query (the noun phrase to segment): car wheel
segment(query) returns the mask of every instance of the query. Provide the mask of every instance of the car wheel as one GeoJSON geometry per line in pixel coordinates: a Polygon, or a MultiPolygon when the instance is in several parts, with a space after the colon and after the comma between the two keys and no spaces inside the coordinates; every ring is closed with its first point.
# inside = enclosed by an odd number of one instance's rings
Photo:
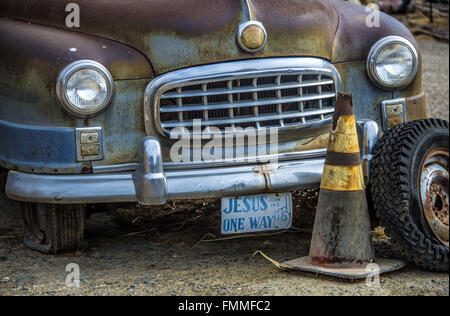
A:
{"type": "Polygon", "coordinates": [[[84,237],[85,221],[85,205],[59,205],[51,204],[23,203],[22,208],[25,230],[24,242],[26,246],[36,251],[47,254],[56,254],[80,251],[86,248],[87,244],[84,237]]]}
{"type": "Polygon", "coordinates": [[[373,206],[378,217],[388,236],[399,246],[410,261],[426,269],[436,271],[449,271],[449,265],[449,163],[449,123],[443,120],[435,119],[426,119],[409,122],[398,126],[386,132],[376,146],[373,160],[371,164],[370,185],[373,206]]]}

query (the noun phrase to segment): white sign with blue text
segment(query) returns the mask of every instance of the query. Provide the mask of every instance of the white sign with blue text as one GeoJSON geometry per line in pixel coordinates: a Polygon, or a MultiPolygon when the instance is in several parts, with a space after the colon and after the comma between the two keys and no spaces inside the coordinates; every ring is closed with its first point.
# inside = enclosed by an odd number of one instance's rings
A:
{"type": "Polygon", "coordinates": [[[231,234],[248,233],[266,231],[283,230],[291,228],[292,222],[292,195],[289,193],[282,193],[280,194],[266,194],[249,196],[222,198],[221,205],[221,228],[222,234],[231,234]]]}

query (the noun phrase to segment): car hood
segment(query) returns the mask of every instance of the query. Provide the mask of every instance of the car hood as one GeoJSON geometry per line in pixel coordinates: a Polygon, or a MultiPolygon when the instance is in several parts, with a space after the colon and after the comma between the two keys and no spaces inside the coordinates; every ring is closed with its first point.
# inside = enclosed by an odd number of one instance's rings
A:
{"type": "Polygon", "coordinates": [[[69,28],[66,24],[66,17],[71,13],[66,11],[66,2],[55,0],[0,0],[0,16],[4,16],[109,39],[128,45],[140,51],[150,60],[156,74],[161,74],[172,70],[196,65],[242,59],[283,56],[313,56],[332,60],[333,41],[338,25],[338,14],[329,0],[286,0],[280,1],[250,0],[250,13],[244,0],[80,0],[76,1],[80,9],[80,27],[69,28]],[[248,53],[239,48],[236,39],[238,25],[252,18],[263,23],[267,31],[268,39],[265,49],[256,53],[248,53]]]}

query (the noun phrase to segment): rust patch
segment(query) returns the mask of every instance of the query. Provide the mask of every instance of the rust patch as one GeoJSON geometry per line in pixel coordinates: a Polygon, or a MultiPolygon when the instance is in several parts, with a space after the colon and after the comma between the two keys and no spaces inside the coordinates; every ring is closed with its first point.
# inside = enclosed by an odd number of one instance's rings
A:
{"type": "Polygon", "coordinates": [[[449,155],[448,151],[437,149],[428,154],[425,158],[421,168],[420,179],[420,190],[423,213],[427,223],[432,232],[442,245],[449,247],[449,192],[448,163],[449,155]]]}
{"type": "Polygon", "coordinates": [[[327,148],[327,146],[329,139],[329,133],[327,133],[314,137],[308,138],[304,140],[300,140],[296,146],[295,151],[305,151],[319,149],[327,148]]]}
{"type": "Polygon", "coordinates": [[[406,104],[405,103],[406,108],[406,112],[407,120],[409,121],[427,118],[428,117],[427,110],[427,103],[426,96],[424,92],[420,93],[420,94],[408,97],[405,98],[406,104]]]}
{"type": "Polygon", "coordinates": [[[398,35],[408,39],[418,48],[415,38],[407,28],[400,22],[394,18],[384,13],[380,13],[380,22],[379,27],[367,27],[366,20],[370,12],[368,12],[364,6],[357,6],[345,1],[335,1],[331,4],[339,14],[339,27],[337,30],[333,45],[333,55],[332,60],[334,63],[355,60],[365,60],[373,44],[379,39],[388,35],[398,35]]]}
{"type": "Polygon", "coordinates": [[[394,117],[388,117],[387,120],[387,126],[390,128],[403,123],[403,116],[396,116],[394,117]]]}
{"type": "MultiPolygon", "coordinates": [[[[202,64],[260,57],[299,56],[315,56],[330,60],[334,36],[338,23],[338,16],[328,0],[285,0],[281,2],[261,0],[252,0],[251,11],[254,19],[263,23],[268,33],[268,42],[264,51],[254,54],[245,52],[239,49],[236,40],[237,26],[248,19],[248,13],[240,0],[174,0],[169,2],[165,0],[142,1],[132,0],[125,4],[119,1],[103,1],[77,0],[82,15],[80,28],[68,29],[65,24],[65,2],[53,1],[50,11],[46,2],[35,0],[23,0],[19,2],[12,0],[2,0],[0,4],[0,15],[44,25],[91,35],[101,38],[108,38],[135,48],[146,56],[153,66],[156,73],[161,74],[171,70],[202,64]]],[[[114,43],[98,43],[99,58],[108,58],[109,54],[100,53],[107,47],[108,52],[113,49],[114,43]]],[[[113,64],[120,71],[122,66],[113,64]]],[[[126,59],[126,51],[121,59],[126,59]]],[[[59,44],[58,40],[53,41],[59,44]]]]}

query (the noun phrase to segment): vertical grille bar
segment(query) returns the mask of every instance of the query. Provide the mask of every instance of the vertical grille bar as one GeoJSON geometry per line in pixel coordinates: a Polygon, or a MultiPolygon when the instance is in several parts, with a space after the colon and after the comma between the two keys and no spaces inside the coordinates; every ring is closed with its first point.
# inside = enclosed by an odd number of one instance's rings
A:
{"type": "MultiPolygon", "coordinates": [[[[283,104],[279,103],[277,105],[277,111],[279,115],[282,115],[283,111],[282,110],[282,105],[283,104]]],[[[276,91],[276,96],[278,100],[280,100],[282,96],[281,94],[281,90],[278,88],[276,91]]],[[[278,87],[281,85],[281,76],[277,76],[276,79],[276,83],[278,87]]],[[[284,127],[284,120],[282,119],[279,120],[280,127],[284,127]]]]}
{"type": "MultiPolygon", "coordinates": [[[[231,91],[233,87],[233,82],[234,81],[230,80],[228,81],[227,82],[227,88],[231,91]]],[[[233,119],[234,117],[234,110],[231,106],[229,110],[229,115],[230,119],[233,119]]],[[[229,104],[232,104],[233,102],[233,95],[234,94],[230,93],[228,95],[228,100],[229,104]]],[[[233,132],[235,131],[235,125],[233,122],[231,125],[233,132]]]]}
{"type": "MultiPolygon", "coordinates": [[[[259,110],[258,106],[254,106],[253,110],[254,112],[254,116],[257,117],[259,116],[259,110]]],[[[253,92],[253,101],[257,102],[258,100],[258,92],[253,92]]],[[[252,86],[256,88],[257,86],[257,82],[258,78],[254,78],[253,77],[252,86]]],[[[259,120],[256,124],[257,129],[260,129],[260,123],[259,120]]]]}
{"type": "MultiPolygon", "coordinates": [[[[305,102],[301,101],[299,103],[299,110],[300,112],[304,112],[304,103],[305,102]]],[[[298,77],[298,81],[300,84],[303,83],[303,75],[299,75],[298,77]]],[[[299,88],[298,91],[299,96],[303,96],[303,88],[299,88]]],[[[304,125],[306,123],[306,119],[303,117],[302,116],[301,120],[304,125]]]]}
{"type": "MultiPolygon", "coordinates": [[[[203,113],[203,119],[206,121],[210,120],[209,119],[209,115],[208,110],[204,110],[203,113]]],[[[204,95],[202,99],[202,104],[205,106],[209,105],[208,104],[208,96],[206,95],[204,95]]],[[[207,84],[203,84],[202,86],[202,90],[203,92],[207,92],[207,84]]],[[[210,131],[210,127],[208,125],[206,128],[206,132],[208,132],[210,131]]]]}
{"type": "MultiPolygon", "coordinates": [[[[177,106],[181,108],[182,107],[183,107],[182,99],[183,98],[179,97],[177,99],[177,106]]],[[[183,117],[183,113],[181,110],[178,114],[178,120],[181,122],[183,122],[184,118],[183,117]]],[[[182,91],[182,88],[178,88],[177,91],[180,95],[182,91]]]]}
{"type": "MultiPolygon", "coordinates": [[[[323,107],[323,101],[321,98],[319,101],[319,109],[322,109],[323,107]]],[[[320,85],[318,85],[318,94],[321,95],[322,93],[322,86],[320,85]]],[[[318,77],[318,81],[321,81],[322,79],[322,75],[319,75],[318,77]]],[[[320,116],[323,121],[324,117],[322,113],[320,116]]]]}

